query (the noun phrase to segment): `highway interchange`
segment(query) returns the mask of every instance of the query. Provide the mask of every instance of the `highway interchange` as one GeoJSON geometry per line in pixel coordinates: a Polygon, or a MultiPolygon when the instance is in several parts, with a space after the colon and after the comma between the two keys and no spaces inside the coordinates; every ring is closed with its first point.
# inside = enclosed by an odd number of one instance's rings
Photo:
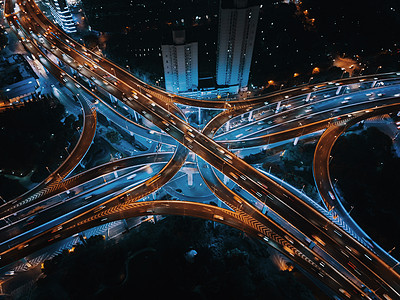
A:
{"type": "Polygon", "coordinates": [[[208,219],[230,225],[264,241],[287,256],[311,275],[332,289],[338,297],[356,299],[365,298],[396,299],[400,297],[400,276],[392,267],[397,263],[389,254],[379,248],[360,230],[354,230],[351,234],[334,221],[338,217],[356,227],[345,211],[339,208],[337,196],[332,198],[329,193],[335,192],[330,181],[327,161],[333,144],[339,135],[350,125],[378,114],[399,110],[399,74],[394,73],[352,78],[320,84],[292,88],[261,97],[241,100],[196,100],[173,95],[142,82],[118,66],[87,49],[69,37],[48,20],[32,0],[18,2],[16,6],[10,1],[5,2],[5,15],[10,25],[19,36],[28,51],[38,59],[49,72],[76,95],[84,112],[84,124],[80,140],[63,165],[33,190],[3,205],[0,209],[0,217],[4,223],[0,231],[0,265],[4,266],[54,242],[105,222],[143,215],[166,214],[182,214],[208,219]],[[73,177],[68,176],[88,151],[96,131],[96,102],[107,105],[103,100],[107,95],[141,115],[160,129],[146,127],[130,120],[137,134],[175,146],[174,153],[156,153],[133,157],[107,164],[73,177]],[[248,164],[228,150],[263,146],[327,129],[322,137],[327,141],[318,143],[314,163],[314,173],[317,186],[326,205],[325,214],[305,201],[295,192],[248,164]],[[140,201],[146,196],[153,193],[174,177],[183,165],[190,151],[196,154],[200,173],[213,193],[225,203],[225,207],[217,207],[200,203],[168,200],[140,201]],[[224,109],[201,130],[187,122],[177,103],[205,108],[224,109]],[[220,171],[244,193],[229,188],[216,176],[220,171]],[[87,191],[74,195],[66,194],[84,183],[91,183],[87,191]],[[106,182],[97,180],[118,170],[123,173],[106,182]],[[148,178],[143,166],[154,164],[155,175],[148,178]],[[77,73],[86,78],[85,84],[73,78],[77,73]],[[66,68],[60,68],[56,61],[62,61],[66,68]],[[62,193],[68,197],[54,197],[62,193]]]}

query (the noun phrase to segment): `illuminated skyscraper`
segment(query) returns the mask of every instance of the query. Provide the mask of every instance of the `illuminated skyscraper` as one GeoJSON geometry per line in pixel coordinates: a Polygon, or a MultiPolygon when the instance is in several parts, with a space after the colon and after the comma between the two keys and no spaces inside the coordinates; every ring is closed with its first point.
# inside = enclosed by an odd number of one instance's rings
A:
{"type": "Polygon", "coordinates": [[[50,8],[52,14],[55,20],[61,27],[66,33],[73,33],[77,32],[75,23],[73,20],[71,12],[66,2],[66,0],[47,0],[46,3],[50,8]]]}
{"type": "Polygon", "coordinates": [[[185,30],[176,30],[172,32],[173,40],[173,44],[169,45],[162,45],[162,51],[164,71],[166,90],[176,93],[181,92],[193,91],[197,90],[198,84],[198,42],[186,43],[185,30]]]}
{"type": "Polygon", "coordinates": [[[216,79],[218,86],[236,86],[239,88],[247,86],[249,77],[252,56],[260,6],[249,6],[247,0],[221,0],[219,19],[217,59],[217,74],[216,79]]]}

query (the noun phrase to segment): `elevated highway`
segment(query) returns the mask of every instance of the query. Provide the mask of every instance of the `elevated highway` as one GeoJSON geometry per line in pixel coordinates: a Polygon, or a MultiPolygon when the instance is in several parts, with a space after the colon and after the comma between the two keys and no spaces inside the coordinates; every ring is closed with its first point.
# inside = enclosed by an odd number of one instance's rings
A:
{"type": "MultiPolygon", "coordinates": [[[[124,191],[103,203],[104,208],[101,213],[92,216],[83,223],[76,223],[75,227],[87,224],[94,226],[105,217],[104,213],[110,214],[120,206],[131,205],[140,211],[138,200],[151,193],[168,181],[171,175],[176,173],[182,165],[189,150],[195,153],[271,209],[278,215],[310,240],[318,238],[320,245],[330,257],[326,262],[330,272],[334,271],[335,277],[325,271],[313,273],[316,278],[320,277],[334,279],[325,283],[339,294],[344,286],[353,297],[358,298],[364,294],[360,287],[333,266],[338,265],[349,274],[368,287],[380,298],[394,298],[400,296],[400,277],[383,260],[336,225],[319,212],[269,177],[255,169],[214,141],[210,137],[187,123],[183,116],[176,116],[175,102],[204,107],[222,107],[231,109],[224,113],[227,117],[243,109],[249,111],[273,102],[278,102],[296,96],[303,95],[307,98],[310,93],[317,90],[328,89],[339,91],[342,83],[361,83],[373,77],[353,78],[348,80],[322,84],[318,86],[305,86],[284,91],[256,99],[247,99],[244,105],[242,101],[206,101],[189,99],[167,94],[138,80],[117,66],[89,51],[68,37],[47,20],[32,0],[27,2],[19,2],[21,9],[20,18],[9,10],[5,11],[9,21],[28,34],[30,22],[37,21],[35,27],[42,28],[42,37],[47,32],[46,39],[58,49],[69,53],[78,64],[69,66],[84,75],[94,77],[94,82],[123,103],[153,123],[180,144],[173,157],[162,171],[135,190],[136,194],[132,196],[129,191],[124,191]],[[116,202],[116,197],[128,197],[123,205],[116,202]],[[340,282],[341,288],[332,282],[340,282]]],[[[241,224],[245,218],[257,228],[266,228],[278,234],[282,240],[286,240],[282,235],[288,235],[294,250],[284,243],[284,251],[300,265],[308,264],[306,269],[315,268],[316,259],[322,259],[301,241],[281,225],[273,222],[265,213],[261,212],[246,199],[238,198],[240,202],[233,197],[228,199],[225,194],[215,190],[220,198],[238,214],[232,223],[241,224]]],[[[24,254],[35,249],[32,243],[37,237],[36,235],[1,253],[7,259],[24,254]],[[30,246],[18,249],[26,244],[30,246]]],[[[160,202],[145,205],[154,205],[158,209],[152,209],[148,213],[174,212],[160,202]]],[[[324,117],[316,127],[321,126],[326,127],[333,119],[324,117]]],[[[397,73],[381,75],[379,79],[397,78],[397,73]]],[[[82,215],[92,214],[101,205],[96,205],[82,215]]],[[[304,134],[304,128],[292,128],[299,135],[304,134]]],[[[54,236],[61,233],[52,232],[54,228],[45,233],[54,236]]],[[[81,216],[75,216],[70,222],[74,222],[81,216]]],[[[196,210],[202,210],[199,206],[194,205],[196,210]]],[[[215,220],[214,215],[205,217],[215,220]]],[[[222,125],[222,118],[216,126],[222,125]]],[[[37,46],[35,51],[42,51],[37,46]]],[[[69,222],[66,218],[62,222],[69,222]]],[[[60,73],[54,75],[60,77],[60,73]]]]}

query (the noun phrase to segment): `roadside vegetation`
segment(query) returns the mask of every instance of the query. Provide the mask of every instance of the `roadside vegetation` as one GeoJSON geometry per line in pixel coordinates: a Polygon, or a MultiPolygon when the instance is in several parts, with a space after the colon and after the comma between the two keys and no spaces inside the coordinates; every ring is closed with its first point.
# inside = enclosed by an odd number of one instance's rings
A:
{"type": "Polygon", "coordinates": [[[65,160],[68,155],[66,149],[71,151],[79,138],[79,135],[76,128],[82,125],[82,119],[72,115],[67,115],[63,105],[54,97],[46,95],[42,98],[35,98],[20,107],[4,111],[0,115],[0,138],[1,142],[0,153],[0,188],[2,197],[8,200],[18,195],[26,189],[18,183],[20,179],[25,178],[25,184],[42,182],[49,174],[47,168],[52,172],[65,160]],[[10,188],[10,184],[16,188],[10,188]]]}
{"type": "Polygon", "coordinates": [[[32,292],[33,299],[129,299],[143,297],[153,299],[171,297],[175,299],[265,299],[267,294],[269,299],[315,299],[309,288],[298,280],[300,274],[295,268],[292,272],[279,270],[269,258],[270,254],[267,247],[262,243],[249,237],[237,230],[220,224],[215,225],[211,222],[187,217],[168,217],[154,224],[147,222],[123,236],[118,241],[105,239],[100,236],[89,238],[86,243],[76,246],[73,252],[65,251],[51,260],[45,262],[43,272],[46,276],[37,282],[37,289],[32,292]],[[194,249],[195,255],[190,256],[194,249]]]}
{"type": "Polygon", "coordinates": [[[391,254],[400,259],[400,248],[397,230],[400,226],[400,220],[398,216],[400,209],[400,203],[397,191],[400,180],[400,158],[396,156],[393,150],[391,138],[373,126],[357,134],[352,133],[341,136],[332,149],[332,159],[330,167],[332,180],[337,183],[342,195],[346,202],[344,204],[348,211],[351,209],[351,215],[366,233],[383,248],[388,251],[396,247],[391,254]]]}

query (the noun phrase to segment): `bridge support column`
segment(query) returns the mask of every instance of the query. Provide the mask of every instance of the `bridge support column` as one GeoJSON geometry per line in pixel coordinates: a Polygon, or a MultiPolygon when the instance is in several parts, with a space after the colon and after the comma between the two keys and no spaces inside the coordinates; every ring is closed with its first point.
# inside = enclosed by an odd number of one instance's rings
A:
{"type": "Polygon", "coordinates": [[[226,131],[229,131],[230,127],[230,120],[228,120],[226,124],[226,131]]]}
{"type": "Polygon", "coordinates": [[[87,244],[86,240],[86,236],[81,232],[80,234],[79,232],[79,238],[81,242],[85,245],[87,244]]]}
{"type": "Polygon", "coordinates": [[[199,106],[198,111],[198,124],[201,125],[202,124],[201,117],[201,109],[199,106]]]}
{"type": "Polygon", "coordinates": [[[281,103],[283,101],[279,101],[277,105],[275,113],[278,113],[280,111],[281,103]]]}
{"type": "Polygon", "coordinates": [[[72,67],[68,66],[67,65],[67,69],[68,69],[70,73],[74,74],[74,70],[75,71],[72,67]]]}
{"type": "Polygon", "coordinates": [[[188,172],[187,174],[188,180],[188,184],[189,186],[193,186],[193,174],[192,172],[188,172]]]}
{"type": "Polygon", "coordinates": [[[117,98],[110,94],[108,94],[110,99],[112,103],[116,103],[117,102],[117,98]]]}
{"type": "Polygon", "coordinates": [[[129,230],[129,226],[126,220],[127,219],[122,219],[123,225],[126,231],[128,232],[129,230]]]}
{"type": "Polygon", "coordinates": [[[227,183],[229,179],[229,177],[227,177],[224,173],[224,177],[223,180],[224,184],[228,184],[227,183]]]}
{"type": "Polygon", "coordinates": [[[251,111],[249,112],[248,121],[250,122],[252,119],[253,111],[251,111]]]}
{"type": "Polygon", "coordinates": [[[138,122],[138,119],[137,112],[133,110],[133,114],[134,116],[135,122],[138,122]]]}
{"type": "Polygon", "coordinates": [[[27,257],[25,257],[21,259],[21,262],[29,268],[32,266],[26,258],[27,257]]]}

